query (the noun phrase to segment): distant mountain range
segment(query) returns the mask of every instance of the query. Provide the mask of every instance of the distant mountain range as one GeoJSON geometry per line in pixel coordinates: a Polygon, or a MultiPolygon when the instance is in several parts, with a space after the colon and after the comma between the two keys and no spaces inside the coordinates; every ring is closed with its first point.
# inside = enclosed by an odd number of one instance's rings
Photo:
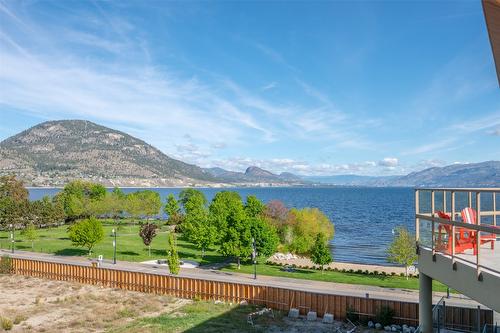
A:
{"type": "Polygon", "coordinates": [[[249,166],[245,172],[230,171],[220,168],[203,168],[171,158],[152,146],[123,132],[118,131],[84,120],[62,120],[42,123],[0,142],[0,175],[14,173],[23,179],[29,186],[61,186],[73,179],[83,179],[100,182],[108,186],[254,186],[319,186],[330,185],[353,186],[410,186],[485,187],[500,186],[500,161],[491,161],[479,163],[461,164],[432,168],[402,176],[385,176],[381,177],[350,175],[324,176],[299,176],[286,172],[276,174],[255,166],[249,166]]]}
{"type": "Polygon", "coordinates": [[[488,162],[461,164],[455,164],[443,167],[435,167],[412,173],[402,176],[382,176],[378,177],[374,176],[345,175],[320,177],[305,177],[305,179],[315,183],[334,185],[351,186],[375,186],[424,187],[500,187],[500,161],[486,161],[488,162]]]}

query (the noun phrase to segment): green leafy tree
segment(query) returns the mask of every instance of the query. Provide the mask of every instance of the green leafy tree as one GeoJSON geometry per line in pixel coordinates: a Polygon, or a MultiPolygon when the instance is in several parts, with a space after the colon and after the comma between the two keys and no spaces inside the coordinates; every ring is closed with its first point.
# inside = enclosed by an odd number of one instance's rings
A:
{"type": "Polygon", "coordinates": [[[190,189],[186,189],[181,192],[179,197],[186,213],[182,225],[182,231],[186,238],[198,248],[201,252],[201,256],[203,257],[206,249],[207,249],[214,244],[217,238],[217,231],[213,222],[209,217],[206,205],[206,199],[201,191],[190,189]]]}
{"type": "Polygon", "coordinates": [[[210,217],[214,224],[220,237],[219,240],[219,252],[225,256],[232,256],[237,258],[238,270],[240,267],[240,260],[249,256],[252,252],[251,237],[252,239],[250,224],[247,218],[241,198],[238,193],[230,191],[223,191],[216,194],[209,208],[210,217]]]}
{"type": "Polygon", "coordinates": [[[75,223],[68,228],[68,236],[74,245],[84,247],[88,249],[90,255],[92,250],[94,246],[102,240],[104,236],[104,230],[101,222],[94,217],[91,217],[75,223]]]}
{"type": "Polygon", "coordinates": [[[245,211],[247,216],[253,218],[254,218],[258,217],[262,215],[266,207],[256,196],[252,195],[251,195],[247,197],[245,207],[245,211]]]}
{"type": "Polygon", "coordinates": [[[151,190],[143,190],[130,193],[127,196],[127,212],[131,215],[136,218],[146,217],[147,218],[152,217],[159,214],[162,205],[161,200],[159,193],[151,190]]]}
{"type": "Polygon", "coordinates": [[[168,235],[168,256],[167,260],[169,268],[170,273],[176,275],[179,273],[180,267],[180,260],[178,255],[177,246],[174,234],[171,231],[168,235]]]}
{"type": "Polygon", "coordinates": [[[327,241],[326,237],[322,234],[317,234],[314,244],[311,250],[311,259],[314,264],[320,265],[322,269],[323,274],[324,266],[329,264],[333,261],[330,250],[327,245],[327,241]]]}
{"type": "Polygon", "coordinates": [[[168,219],[167,223],[170,225],[179,225],[182,220],[182,216],[180,207],[178,202],[173,194],[168,194],[166,204],[164,208],[164,212],[168,215],[168,219]]]}
{"type": "Polygon", "coordinates": [[[95,213],[97,202],[101,201],[106,195],[106,188],[101,184],[77,180],[67,183],[63,190],[56,195],[56,199],[62,203],[67,219],[71,221],[81,218],[89,217],[95,213]]]}
{"type": "Polygon", "coordinates": [[[255,239],[256,249],[259,256],[268,257],[275,253],[279,242],[279,237],[276,230],[274,226],[270,225],[263,219],[259,217],[252,217],[254,218],[249,218],[248,223],[250,224],[250,228],[251,236],[255,239]]]}
{"type": "Polygon", "coordinates": [[[294,209],[290,210],[289,217],[285,226],[290,227],[292,231],[293,235],[291,242],[289,246],[289,250],[295,253],[307,255],[311,254],[312,247],[315,241],[317,233],[324,235],[327,240],[331,240],[334,235],[334,226],[327,216],[318,209],[316,208],[304,208],[302,209],[294,209]]]}
{"type": "Polygon", "coordinates": [[[417,259],[417,255],[415,249],[415,237],[404,227],[397,227],[396,230],[396,235],[393,241],[389,246],[387,252],[389,261],[397,264],[404,265],[406,278],[408,279],[408,267],[414,263],[417,259]]]}
{"type": "Polygon", "coordinates": [[[149,223],[148,223],[141,225],[141,226],[139,234],[143,241],[144,245],[148,246],[148,251],[150,257],[151,255],[151,244],[154,238],[157,234],[157,230],[158,226],[155,224],[149,223]]]}
{"type": "Polygon", "coordinates": [[[24,225],[29,221],[30,215],[30,209],[28,195],[29,195],[28,190],[24,187],[24,183],[16,178],[14,175],[8,175],[0,177],[0,226],[6,227],[10,224],[19,225],[24,225]]]}
{"type": "Polygon", "coordinates": [[[21,234],[25,239],[31,242],[31,248],[33,251],[34,247],[34,241],[39,238],[38,237],[37,229],[33,223],[29,223],[22,231],[21,234]]]}
{"type": "Polygon", "coordinates": [[[188,215],[192,209],[197,210],[201,207],[205,207],[207,203],[206,198],[202,192],[195,189],[190,188],[182,190],[179,194],[179,200],[183,208],[186,215],[188,215]]]}

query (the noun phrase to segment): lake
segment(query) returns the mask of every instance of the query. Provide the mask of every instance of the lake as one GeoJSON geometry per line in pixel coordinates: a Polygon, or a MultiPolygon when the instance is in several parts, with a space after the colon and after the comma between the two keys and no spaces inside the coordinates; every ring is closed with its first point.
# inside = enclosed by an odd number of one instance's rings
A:
{"type": "MultiPolygon", "coordinates": [[[[250,195],[254,195],[266,203],[272,200],[281,200],[290,208],[314,207],[319,209],[327,215],[335,225],[335,236],[331,243],[331,249],[335,261],[374,264],[388,264],[386,260],[386,248],[393,238],[392,230],[397,226],[405,226],[414,233],[415,229],[414,190],[409,188],[308,188],[273,187],[269,188],[235,188],[227,189],[239,192],[243,199],[250,195]]],[[[55,195],[60,189],[36,189],[30,188],[30,199],[39,199],[45,195],[55,195]]],[[[178,188],[153,188],[152,190],[159,192],[163,201],[170,192],[177,196],[182,189],[178,188]]],[[[209,201],[221,189],[209,188],[200,188],[209,201]]],[[[124,192],[128,193],[138,190],[134,188],[123,188],[124,192]]]]}

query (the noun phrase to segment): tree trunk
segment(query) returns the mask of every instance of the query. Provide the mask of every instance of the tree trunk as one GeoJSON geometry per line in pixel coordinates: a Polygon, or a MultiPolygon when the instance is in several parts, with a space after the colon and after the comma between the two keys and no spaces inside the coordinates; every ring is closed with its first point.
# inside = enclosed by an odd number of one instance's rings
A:
{"type": "Polygon", "coordinates": [[[203,258],[205,253],[205,249],[203,247],[201,253],[201,258],[203,258]]]}
{"type": "Polygon", "coordinates": [[[237,269],[240,269],[241,265],[240,264],[240,258],[238,255],[237,260],[237,269]]]}
{"type": "Polygon", "coordinates": [[[148,245],[148,249],[149,257],[151,256],[151,247],[152,246],[148,245]]]}
{"type": "Polygon", "coordinates": [[[34,249],[34,243],[32,240],[31,245],[32,245],[31,248],[33,252],[34,249]]]}
{"type": "Polygon", "coordinates": [[[408,272],[408,266],[405,266],[405,274],[407,281],[409,279],[408,272]]]}

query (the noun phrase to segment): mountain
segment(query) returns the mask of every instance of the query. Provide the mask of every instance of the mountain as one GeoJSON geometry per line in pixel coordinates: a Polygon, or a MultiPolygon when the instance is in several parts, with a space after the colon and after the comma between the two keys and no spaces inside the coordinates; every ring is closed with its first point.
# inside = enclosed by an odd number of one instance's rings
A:
{"type": "Polygon", "coordinates": [[[230,171],[219,168],[204,169],[172,158],[145,142],[120,131],[114,130],[85,120],[61,120],[44,122],[0,142],[0,174],[15,173],[30,186],[61,186],[74,179],[82,179],[100,182],[108,186],[189,186],[264,185],[283,185],[299,182],[298,177],[280,177],[257,167],[249,167],[245,173],[230,171]]]}
{"type": "Polygon", "coordinates": [[[500,161],[488,161],[479,163],[455,164],[443,167],[435,167],[416,172],[411,173],[405,176],[398,177],[388,183],[392,186],[416,186],[439,187],[500,187],[500,161]]]}
{"type": "Polygon", "coordinates": [[[400,176],[374,176],[352,175],[334,175],[332,176],[308,176],[304,177],[305,179],[315,183],[335,185],[348,186],[376,186],[383,183],[399,177],[400,176]]]}
{"type": "Polygon", "coordinates": [[[15,172],[30,185],[40,186],[47,185],[62,185],[72,179],[78,178],[98,181],[107,185],[132,186],[176,186],[217,183],[215,178],[201,168],[169,157],[157,149],[143,141],[126,134],[88,121],[78,120],[64,120],[60,121],[50,121],[42,123],[0,142],[0,173],[15,172]]]}
{"type": "Polygon", "coordinates": [[[461,164],[455,164],[443,167],[435,167],[412,173],[402,176],[383,176],[379,177],[373,176],[346,175],[332,176],[311,176],[304,178],[315,183],[323,184],[349,186],[374,186],[437,187],[500,187],[500,161],[486,161],[488,162],[461,164]]]}
{"type": "Polygon", "coordinates": [[[284,172],[278,175],[256,166],[249,166],[244,173],[226,170],[218,167],[203,169],[208,173],[222,181],[235,184],[267,184],[282,185],[291,184],[300,185],[309,183],[302,178],[291,173],[284,172]]]}

